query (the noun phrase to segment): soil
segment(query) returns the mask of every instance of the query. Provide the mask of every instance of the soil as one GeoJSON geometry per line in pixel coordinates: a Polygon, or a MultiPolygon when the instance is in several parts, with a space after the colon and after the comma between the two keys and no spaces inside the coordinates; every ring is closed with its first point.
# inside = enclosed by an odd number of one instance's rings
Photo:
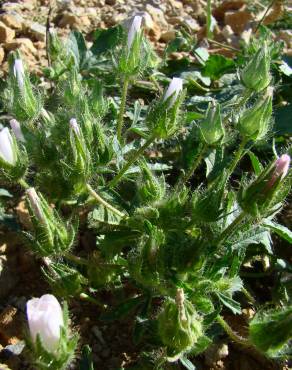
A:
{"type": "MultiPolygon", "coordinates": [[[[33,72],[41,75],[43,67],[47,65],[45,47],[45,29],[48,18],[51,26],[56,28],[60,36],[65,37],[73,28],[85,33],[88,42],[92,42],[92,32],[97,28],[106,28],[122,22],[134,14],[147,12],[145,30],[158,52],[164,49],[167,42],[174,38],[174,31],[184,26],[197,37],[198,43],[208,43],[205,37],[206,31],[205,1],[154,0],[150,1],[122,0],[64,0],[60,1],[38,0],[21,0],[9,2],[2,2],[0,10],[0,70],[3,75],[8,67],[7,58],[11,50],[21,49],[27,63],[33,72]]],[[[26,331],[25,305],[28,299],[50,292],[50,287],[46,283],[41,273],[42,262],[34,257],[25,246],[20,236],[4,225],[0,225],[0,369],[24,370],[30,368],[21,351],[26,331]]],[[[76,361],[70,368],[76,370],[82,344],[89,344],[92,349],[95,369],[114,370],[131,367],[136,362],[140,346],[135,346],[131,338],[132,321],[130,317],[110,323],[99,319],[101,311],[99,307],[89,302],[71,299],[69,305],[73,330],[80,334],[79,352],[76,357],[76,361]]],[[[215,42],[211,44],[215,52],[226,53],[226,49],[221,44],[237,47],[240,41],[250,36],[253,25],[261,19],[265,7],[260,5],[252,10],[242,1],[217,1],[213,13],[217,23],[214,30],[215,42]]],[[[225,347],[225,354],[220,353],[218,346],[210,349],[205,355],[193,360],[198,369],[263,370],[288,369],[288,365],[274,363],[259,354],[230,342],[226,336],[222,336],[221,340],[225,347]]],[[[265,24],[277,21],[285,10],[282,2],[276,1],[265,19],[265,24]]],[[[11,211],[16,217],[18,223],[27,226],[27,213],[22,202],[11,211]]],[[[232,327],[240,332],[246,324],[247,315],[235,317],[226,317],[232,327]]],[[[286,42],[286,53],[292,55],[291,40],[288,30],[283,29],[274,33],[276,38],[281,38],[286,42]]],[[[101,292],[98,297],[100,301],[110,304],[115,304],[115,298],[107,292],[101,292]]],[[[291,210],[287,210],[282,217],[288,225],[292,223],[291,210]]],[[[17,228],[17,224],[11,223],[11,227],[17,228]]],[[[175,59],[182,56],[173,54],[175,59]]]]}

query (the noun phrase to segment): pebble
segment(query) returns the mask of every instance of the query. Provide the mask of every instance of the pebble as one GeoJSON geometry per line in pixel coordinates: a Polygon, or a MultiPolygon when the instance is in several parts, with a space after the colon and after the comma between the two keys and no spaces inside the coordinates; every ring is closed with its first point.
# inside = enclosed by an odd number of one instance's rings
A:
{"type": "Polygon", "coordinates": [[[36,50],[32,42],[29,38],[19,38],[15,39],[13,41],[7,42],[3,45],[5,50],[10,51],[18,49],[22,50],[23,52],[27,54],[29,53],[34,55],[36,54],[36,50]]]}
{"type": "Polygon", "coordinates": [[[23,28],[22,27],[24,22],[24,20],[20,14],[16,12],[12,12],[8,13],[4,13],[0,15],[0,21],[4,23],[7,26],[13,29],[19,30],[23,28]]]}
{"type": "Polygon", "coordinates": [[[12,29],[8,27],[2,22],[0,22],[0,43],[5,43],[9,42],[13,40],[15,36],[15,31],[12,29]]]}
{"type": "Polygon", "coordinates": [[[28,22],[30,23],[26,23],[26,27],[29,33],[32,37],[34,39],[37,41],[45,41],[46,33],[46,27],[38,23],[34,22],[28,22]]]}

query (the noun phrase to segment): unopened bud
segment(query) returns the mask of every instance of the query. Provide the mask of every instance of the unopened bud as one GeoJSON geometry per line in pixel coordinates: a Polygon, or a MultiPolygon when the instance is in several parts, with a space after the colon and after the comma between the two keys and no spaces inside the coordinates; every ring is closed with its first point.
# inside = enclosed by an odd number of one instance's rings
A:
{"type": "Polygon", "coordinates": [[[80,134],[80,126],[78,124],[76,119],[75,118],[71,118],[69,122],[70,122],[70,127],[76,134],[77,135],[79,136],[80,134]]]}
{"type": "Polygon", "coordinates": [[[183,87],[183,80],[180,78],[173,78],[168,87],[163,97],[163,101],[167,101],[165,100],[170,99],[169,102],[169,108],[171,108],[175,103],[179,95],[182,91],[183,87]]]}
{"type": "Polygon", "coordinates": [[[248,88],[257,92],[258,92],[264,89],[269,85],[271,81],[270,68],[270,62],[271,62],[268,48],[265,42],[263,47],[258,50],[257,52],[242,71],[241,74],[241,80],[244,85],[248,88]]]}
{"type": "Polygon", "coordinates": [[[61,333],[61,329],[64,325],[62,308],[57,300],[53,295],[49,294],[45,294],[40,298],[34,298],[28,301],[26,306],[27,310],[27,316],[29,327],[30,334],[33,342],[35,342],[38,334],[42,344],[42,346],[49,352],[55,352],[58,348],[60,340],[61,333]]]}
{"type": "Polygon", "coordinates": [[[266,95],[257,102],[254,107],[243,112],[243,113],[239,119],[238,128],[242,136],[248,139],[254,140],[254,141],[262,139],[266,134],[269,128],[269,125],[272,114],[272,99],[273,89],[268,87],[266,95]]]}
{"type": "Polygon", "coordinates": [[[218,144],[224,139],[225,133],[222,123],[221,115],[220,110],[220,105],[218,104],[211,104],[213,105],[209,105],[205,118],[201,124],[200,127],[201,134],[203,138],[203,139],[207,145],[214,145],[218,144]]]}
{"type": "Polygon", "coordinates": [[[30,202],[30,205],[33,211],[34,215],[39,222],[44,223],[45,223],[45,217],[42,208],[40,199],[36,192],[35,188],[28,188],[26,192],[30,202]]]}
{"type": "Polygon", "coordinates": [[[20,141],[24,142],[25,140],[21,129],[20,124],[16,119],[13,119],[9,121],[10,125],[10,126],[16,138],[20,141]]]}
{"type": "Polygon", "coordinates": [[[16,59],[14,63],[13,69],[14,75],[17,80],[18,85],[19,89],[22,89],[24,85],[24,80],[25,74],[22,60],[20,59],[16,59]]]}
{"type": "Polygon", "coordinates": [[[130,50],[134,40],[136,36],[140,31],[141,29],[142,17],[140,16],[135,16],[130,26],[128,34],[128,38],[127,45],[129,50],[130,50]]]}
{"type": "Polygon", "coordinates": [[[291,159],[289,155],[287,154],[283,154],[281,157],[276,160],[274,170],[270,179],[267,186],[270,188],[273,187],[273,186],[277,180],[281,181],[287,174],[288,173],[291,159]]]}
{"type": "Polygon", "coordinates": [[[0,133],[0,155],[1,159],[11,165],[15,165],[17,159],[14,151],[13,144],[13,140],[8,128],[6,126],[0,133]]]}

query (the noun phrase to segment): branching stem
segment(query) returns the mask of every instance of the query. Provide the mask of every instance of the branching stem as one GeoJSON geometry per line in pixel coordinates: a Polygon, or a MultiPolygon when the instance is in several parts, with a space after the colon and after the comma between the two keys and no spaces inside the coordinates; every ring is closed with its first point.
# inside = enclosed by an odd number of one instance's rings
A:
{"type": "Polygon", "coordinates": [[[231,176],[231,175],[235,169],[239,161],[240,161],[244,154],[244,149],[247,142],[247,140],[245,139],[243,139],[237,151],[236,152],[234,157],[229,167],[228,171],[228,175],[231,176]]]}
{"type": "Polygon", "coordinates": [[[249,341],[245,338],[241,337],[240,335],[236,334],[226,321],[224,320],[222,316],[218,315],[217,317],[217,321],[223,328],[232,340],[238,343],[239,344],[246,346],[250,346],[251,345],[249,341]]]}
{"type": "Polygon", "coordinates": [[[208,147],[207,145],[203,145],[200,150],[198,155],[195,157],[193,162],[188,171],[180,177],[176,185],[176,189],[187,182],[193,175],[197,168],[200,164],[206,151],[208,147]]]}
{"type": "Polygon", "coordinates": [[[123,82],[122,92],[120,108],[118,117],[117,128],[117,137],[119,142],[121,143],[122,139],[122,133],[124,114],[125,110],[127,93],[128,92],[129,80],[126,76],[123,82]]]}
{"type": "Polygon", "coordinates": [[[92,197],[99,203],[112,212],[120,217],[124,218],[127,217],[124,213],[120,211],[110,204],[98,194],[96,193],[92,187],[88,184],[87,183],[87,188],[92,197]]]}
{"type": "Polygon", "coordinates": [[[110,187],[114,187],[121,179],[126,172],[131,166],[146,149],[152,144],[155,139],[155,136],[150,136],[146,141],[133,155],[123,167],[117,175],[109,182],[108,186],[110,187]]]}
{"type": "Polygon", "coordinates": [[[217,240],[216,244],[219,245],[223,243],[229,236],[231,236],[237,227],[243,220],[246,215],[244,211],[242,211],[233,221],[221,234],[217,240]]]}
{"type": "Polygon", "coordinates": [[[108,308],[106,307],[108,306],[100,302],[95,298],[92,297],[85,293],[81,293],[79,296],[80,299],[83,300],[84,300],[97,305],[98,306],[103,308],[104,309],[108,308]]]}

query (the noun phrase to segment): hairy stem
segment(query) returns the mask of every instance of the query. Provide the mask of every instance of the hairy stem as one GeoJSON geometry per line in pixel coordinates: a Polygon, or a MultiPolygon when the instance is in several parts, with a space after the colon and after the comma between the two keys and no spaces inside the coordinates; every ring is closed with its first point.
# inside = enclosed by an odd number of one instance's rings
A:
{"type": "Polygon", "coordinates": [[[222,316],[218,315],[217,318],[217,322],[222,326],[225,331],[233,341],[237,342],[237,343],[245,346],[249,346],[251,345],[247,339],[242,337],[233,331],[233,330],[229,325],[223,318],[222,316]]]}
{"type": "Polygon", "coordinates": [[[67,259],[77,264],[82,265],[88,265],[89,263],[87,259],[76,256],[68,252],[63,256],[67,259]]]}
{"type": "Polygon", "coordinates": [[[230,236],[231,236],[237,227],[243,220],[245,216],[245,212],[243,210],[233,221],[221,234],[217,240],[217,243],[215,244],[219,245],[223,242],[230,236]]]}
{"type": "Polygon", "coordinates": [[[239,161],[240,161],[244,154],[244,149],[247,142],[247,140],[245,139],[243,139],[237,151],[236,152],[234,157],[229,167],[228,171],[228,175],[231,176],[231,175],[235,169],[239,161]]]}
{"type": "Polygon", "coordinates": [[[123,83],[121,102],[118,118],[117,127],[117,137],[120,143],[121,143],[122,137],[122,132],[124,115],[126,103],[127,91],[128,93],[129,80],[126,76],[123,83]]]}
{"type": "Polygon", "coordinates": [[[108,306],[100,302],[95,298],[92,297],[85,293],[81,293],[79,296],[80,299],[83,300],[84,300],[97,305],[103,308],[104,309],[108,308],[106,307],[108,306]]]}
{"type": "Polygon", "coordinates": [[[127,217],[124,213],[120,211],[110,204],[99,195],[94,190],[89,184],[87,184],[87,188],[92,197],[99,203],[112,212],[120,217],[124,218],[127,217]]]}
{"type": "Polygon", "coordinates": [[[207,149],[207,145],[203,145],[200,150],[198,155],[194,158],[193,162],[190,167],[188,171],[185,174],[181,175],[176,185],[176,189],[187,182],[193,175],[197,168],[200,164],[207,149]]]}
{"type": "Polygon", "coordinates": [[[150,136],[146,141],[133,155],[123,167],[120,171],[109,183],[109,187],[114,187],[121,179],[126,172],[130,167],[146,149],[148,147],[152,144],[155,139],[155,136],[150,136]]]}
{"type": "Polygon", "coordinates": [[[25,188],[23,189],[28,189],[30,187],[28,183],[22,178],[19,180],[18,181],[19,185],[21,185],[21,187],[25,188]]]}

